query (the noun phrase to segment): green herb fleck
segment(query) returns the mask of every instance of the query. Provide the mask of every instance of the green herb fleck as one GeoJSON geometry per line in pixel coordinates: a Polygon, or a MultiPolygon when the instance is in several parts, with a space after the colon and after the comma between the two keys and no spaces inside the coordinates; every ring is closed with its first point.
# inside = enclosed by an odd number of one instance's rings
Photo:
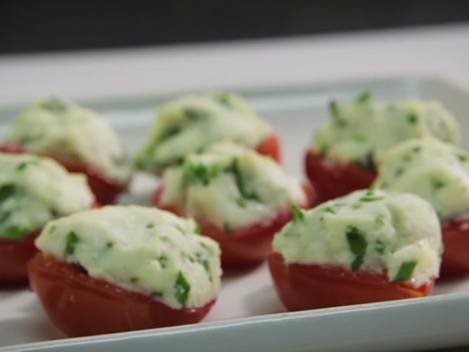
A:
{"type": "Polygon", "coordinates": [[[189,160],[184,163],[183,170],[183,179],[185,183],[191,184],[195,184],[200,183],[206,186],[210,183],[212,179],[216,177],[220,174],[221,170],[218,166],[214,165],[215,166],[211,166],[200,164],[195,164],[189,160]]]}
{"type": "Polygon", "coordinates": [[[65,112],[68,108],[68,104],[62,100],[57,98],[50,98],[40,103],[40,105],[42,108],[54,113],[61,113],[65,112]]]}
{"type": "Polygon", "coordinates": [[[360,268],[363,262],[367,247],[367,243],[365,238],[363,234],[361,233],[359,229],[354,226],[349,226],[346,231],[346,235],[349,247],[351,252],[356,256],[351,265],[351,270],[356,271],[360,268]]]}
{"type": "Polygon", "coordinates": [[[300,222],[304,219],[304,215],[303,210],[296,205],[292,205],[291,209],[293,217],[293,222],[296,223],[300,222]]]}
{"type": "Polygon", "coordinates": [[[114,246],[114,242],[110,241],[109,240],[106,244],[107,249],[108,248],[112,248],[114,246]]]}
{"type": "Polygon", "coordinates": [[[354,203],[352,206],[353,209],[358,209],[362,207],[363,205],[363,203],[356,202],[358,203],[354,203]]]}
{"type": "Polygon", "coordinates": [[[384,215],[382,214],[378,214],[377,216],[376,214],[375,220],[376,221],[374,221],[376,225],[380,226],[384,225],[384,215]]]}
{"type": "Polygon", "coordinates": [[[243,177],[240,167],[238,158],[234,158],[230,166],[224,171],[231,172],[235,178],[235,182],[240,193],[243,198],[250,200],[258,200],[258,197],[256,193],[249,189],[243,177]]]}
{"type": "Polygon", "coordinates": [[[13,196],[16,191],[16,186],[13,184],[6,184],[1,186],[0,187],[0,203],[6,200],[12,196],[13,196]]]}
{"type": "Polygon", "coordinates": [[[10,239],[20,239],[31,232],[33,230],[29,227],[27,227],[15,226],[14,225],[6,228],[7,229],[2,230],[2,237],[4,237],[10,239]]]}
{"type": "Polygon", "coordinates": [[[383,198],[380,196],[375,194],[374,192],[374,188],[371,188],[367,190],[367,191],[360,199],[361,202],[371,202],[380,200],[383,198]]]}
{"type": "Polygon", "coordinates": [[[418,116],[414,113],[410,113],[407,117],[408,122],[411,124],[416,124],[418,120],[418,116]]]}
{"type": "Polygon", "coordinates": [[[363,92],[363,93],[359,95],[356,99],[356,102],[360,104],[364,104],[369,102],[371,97],[371,94],[368,92],[363,92]]]}
{"type": "Polygon", "coordinates": [[[432,179],[431,182],[432,189],[435,191],[437,191],[444,187],[445,185],[446,184],[442,181],[437,179],[432,179]]]}
{"type": "Polygon", "coordinates": [[[28,162],[24,161],[19,164],[18,165],[16,168],[17,171],[21,171],[25,170],[28,165],[28,162]]]}
{"type": "Polygon", "coordinates": [[[324,212],[334,214],[336,214],[336,212],[334,208],[332,206],[328,205],[329,206],[326,206],[323,208],[324,212]]]}
{"type": "Polygon", "coordinates": [[[204,111],[199,109],[193,108],[186,108],[183,113],[185,118],[189,120],[196,120],[206,116],[208,114],[204,111]]]}
{"type": "Polygon", "coordinates": [[[413,260],[409,260],[411,261],[406,261],[402,263],[396,275],[393,280],[393,281],[397,282],[409,280],[411,278],[415,268],[417,264],[417,261],[413,260]]]}
{"type": "Polygon", "coordinates": [[[178,302],[183,306],[185,306],[187,302],[189,295],[191,287],[189,283],[184,275],[180,270],[177,275],[176,281],[174,285],[174,290],[175,296],[178,302]]]}
{"type": "Polygon", "coordinates": [[[247,206],[247,202],[245,198],[241,197],[237,198],[236,201],[237,205],[241,208],[245,208],[247,206]]]}
{"type": "Polygon", "coordinates": [[[405,170],[403,169],[405,168],[399,167],[395,170],[394,175],[394,177],[398,178],[399,177],[403,174],[405,170]]]}
{"type": "Polygon", "coordinates": [[[160,255],[157,259],[160,264],[163,269],[167,267],[168,259],[169,258],[165,255],[160,255]]]}
{"type": "Polygon", "coordinates": [[[79,241],[79,237],[77,236],[75,232],[71,231],[67,234],[66,239],[65,250],[65,254],[66,256],[73,255],[76,245],[79,241]]]}
{"type": "Polygon", "coordinates": [[[464,162],[466,162],[468,160],[469,156],[465,154],[461,153],[457,154],[456,157],[457,157],[459,161],[464,162]]]}
{"type": "Polygon", "coordinates": [[[130,281],[132,284],[135,284],[140,280],[136,277],[132,277],[131,276],[130,281]]]}
{"type": "Polygon", "coordinates": [[[375,243],[375,248],[376,252],[378,252],[380,254],[384,254],[385,249],[385,245],[381,240],[377,240],[375,243]]]}
{"type": "Polygon", "coordinates": [[[196,224],[194,230],[195,233],[200,234],[201,234],[201,226],[198,224],[196,224]]]}
{"type": "Polygon", "coordinates": [[[334,124],[339,127],[344,127],[348,124],[347,123],[344,118],[340,115],[340,110],[338,105],[336,101],[331,101],[329,104],[329,110],[333,120],[334,124]]]}
{"type": "Polygon", "coordinates": [[[412,151],[415,153],[417,153],[421,151],[421,146],[416,146],[412,148],[412,151]]]}
{"type": "Polygon", "coordinates": [[[180,126],[176,126],[172,125],[173,126],[169,126],[165,131],[164,130],[159,139],[161,141],[162,141],[166,140],[178,134],[182,129],[180,126]]]}
{"type": "Polygon", "coordinates": [[[147,229],[151,229],[155,227],[155,224],[153,223],[148,223],[146,226],[147,229]]]}
{"type": "Polygon", "coordinates": [[[163,292],[159,291],[152,291],[151,294],[153,297],[157,297],[159,298],[163,297],[163,292]]]}
{"type": "Polygon", "coordinates": [[[223,105],[230,108],[232,107],[230,96],[229,94],[225,93],[218,93],[220,94],[216,94],[213,96],[214,100],[223,105]]]}
{"type": "Polygon", "coordinates": [[[212,282],[212,275],[210,269],[210,264],[208,259],[205,255],[201,253],[197,253],[196,256],[197,262],[201,265],[202,265],[209,278],[209,281],[212,282]]]}

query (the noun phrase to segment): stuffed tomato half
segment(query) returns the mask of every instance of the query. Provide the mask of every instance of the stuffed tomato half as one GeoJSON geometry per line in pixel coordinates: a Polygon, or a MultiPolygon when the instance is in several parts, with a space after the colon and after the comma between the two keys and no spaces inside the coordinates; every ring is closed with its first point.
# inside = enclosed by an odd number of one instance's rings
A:
{"type": "Polygon", "coordinates": [[[81,336],[195,323],[201,320],[215,303],[220,284],[220,251],[216,242],[197,234],[195,221],[180,218],[170,213],[156,209],[137,206],[109,206],[87,211],[50,222],[35,241],[41,252],[35,256],[29,265],[30,282],[51,321],[68,336],[81,336]]]}
{"type": "Polygon", "coordinates": [[[281,158],[281,150],[278,136],[268,124],[258,116],[243,99],[233,94],[225,93],[185,96],[169,102],[161,107],[158,112],[153,126],[145,143],[135,155],[135,166],[144,171],[159,175],[168,167],[178,165],[189,154],[202,151],[210,145],[222,141],[229,141],[237,143],[254,150],[279,162],[281,158]]]}
{"type": "Polygon", "coordinates": [[[37,251],[34,241],[42,227],[49,221],[61,216],[68,215],[92,207],[95,202],[94,198],[83,176],[68,173],[63,167],[52,160],[28,155],[15,155],[0,153],[0,168],[1,172],[0,183],[0,286],[7,286],[27,283],[27,272],[26,263],[37,251]]]}
{"type": "Polygon", "coordinates": [[[297,207],[308,208],[312,202],[312,190],[295,178],[288,175],[271,159],[239,145],[226,142],[213,145],[201,153],[188,156],[181,165],[167,169],[163,174],[162,185],[154,195],[154,206],[172,211],[177,214],[194,218],[201,227],[201,233],[212,238],[219,243],[222,253],[222,263],[224,267],[239,267],[260,263],[270,252],[273,235],[283,227],[292,217],[292,205],[297,212],[297,207]]]}
{"type": "Polygon", "coordinates": [[[113,203],[119,194],[126,190],[130,177],[130,164],[124,152],[117,135],[104,118],[95,112],[70,102],[55,98],[37,101],[18,115],[4,143],[0,147],[0,151],[8,153],[31,153],[50,157],[61,163],[68,171],[86,174],[89,185],[100,205],[113,203]]]}
{"type": "Polygon", "coordinates": [[[434,281],[438,277],[442,250],[441,235],[438,219],[430,204],[418,197],[410,194],[395,194],[371,189],[354,192],[347,196],[330,201],[310,210],[297,213],[294,219],[275,236],[273,243],[273,252],[268,259],[269,266],[275,289],[287,310],[300,310],[366,303],[426,296],[431,293],[434,281]]]}
{"type": "Polygon", "coordinates": [[[452,145],[432,139],[426,140],[412,140],[401,144],[389,150],[383,157],[379,167],[379,176],[375,184],[376,186],[390,191],[414,193],[430,202],[435,209],[441,221],[444,249],[441,273],[442,278],[469,275],[469,154],[465,151],[452,145]]]}
{"type": "Polygon", "coordinates": [[[352,103],[348,105],[341,105],[334,101],[330,102],[329,111],[330,118],[317,132],[312,144],[305,153],[305,171],[317,194],[317,202],[320,203],[349,193],[358,189],[369,188],[376,176],[376,165],[384,151],[408,139],[432,137],[450,143],[457,143],[459,137],[458,126],[454,117],[439,104],[431,101],[403,101],[395,103],[374,103],[368,94],[363,94],[352,103]]]}

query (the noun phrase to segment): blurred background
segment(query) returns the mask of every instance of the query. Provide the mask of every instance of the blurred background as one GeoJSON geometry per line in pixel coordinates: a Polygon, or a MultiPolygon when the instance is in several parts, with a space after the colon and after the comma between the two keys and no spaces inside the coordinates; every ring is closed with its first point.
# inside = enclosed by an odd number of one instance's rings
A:
{"type": "Polygon", "coordinates": [[[469,21],[469,0],[396,0],[392,1],[360,0],[291,0],[287,1],[263,0],[240,1],[236,0],[188,0],[166,1],[161,0],[119,1],[102,1],[0,0],[0,54],[25,53],[82,49],[134,47],[178,43],[208,42],[252,38],[285,37],[293,35],[389,28],[469,21]]]}

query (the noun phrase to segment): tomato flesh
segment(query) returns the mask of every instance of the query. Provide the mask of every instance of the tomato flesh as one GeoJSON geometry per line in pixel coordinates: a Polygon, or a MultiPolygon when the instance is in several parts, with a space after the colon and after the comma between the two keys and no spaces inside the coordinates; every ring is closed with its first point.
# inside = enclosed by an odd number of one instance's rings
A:
{"type": "Polygon", "coordinates": [[[442,226],[442,233],[444,248],[442,259],[441,271],[440,273],[442,278],[462,276],[469,275],[469,219],[453,219],[444,222],[442,226]]]}
{"type": "Polygon", "coordinates": [[[260,154],[268,156],[272,157],[271,158],[279,163],[281,162],[281,150],[279,138],[277,134],[273,133],[272,133],[260,144],[256,147],[256,151],[260,154]]]}
{"type": "MultiPolygon", "coordinates": [[[[220,245],[221,251],[221,260],[223,268],[240,268],[257,264],[264,260],[271,251],[271,244],[273,236],[277,232],[288,222],[292,219],[292,214],[290,208],[279,212],[276,216],[242,228],[234,229],[230,232],[202,219],[196,219],[201,228],[201,233],[215,240],[220,245]]],[[[163,187],[159,187],[155,192],[152,201],[155,206],[161,209],[169,211],[180,216],[186,216],[175,207],[162,203],[161,199],[163,191],[163,187]]],[[[304,185],[304,189],[306,197],[306,201],[302,208],[309,208],[313,200],[313,191],[310,186],[304,185]]]]}
{"type": "MultiPolygon", "coordinates": [[[[70,172],[77,173],[82,173],[86,175],[89,186],[99,203],[103,205],[114,203],[119,194],[126,190],[126,185],[120,184],[116,182],[112,181],[105,177],[95,170],[82,163],[51,157],[63,166],[70,172]]],[[[21,146],[4,145],[0,147],[0,152],[15,154],[27,153],[21,146]]]]}
{"type": "Polygon", "coordinates": [[[376,177],[376,172],[365,169],[355,164],[342,164],[329,161],[324,158],[318,153],[313,150],[308,150],[305,155],[305,171],[307,176],[314,188],[316,195],[316,203],[318,204],[326,201],[335,198],[348,194],[356,190],[368,188],[372,183],[376,177]]]}
{"type": "Polygon", "coordinates": [[[35,231],[18,240],[0,239],[0,287],[4,287],[20,285],[24,285],[28,283],[27,267],[27,263],[37,252],[34,242],[40,231],[35,231]]]}
{"type": "Polygon", "coordinates": [[[391,300],[422,297],[430,294],[433,287],[433,281],[418,288],[406,284],[389,282],[385,274],[361,270],[352,272],[342,267],[308,264],[286,264],[281,254],[273,252],[269,255],[268,262],[275,289],[284,305],[287,309],[293,311],[375,302],[391,300]]]}
{"type": "Polygon", "coordinates": [[[132,292],[102,280],[90,277],[78,266],[64,262],[43,254],[39,253],[29,262],[29,273],[31,286],[38,296],[46,312],[53,323],[68,336],[83,336],[171,326],[195,323],[201,320],[208,312],[215,302],[214,299],[202,307],[192,308],[174,309],[161,302],[141,293],[132,292]]]}

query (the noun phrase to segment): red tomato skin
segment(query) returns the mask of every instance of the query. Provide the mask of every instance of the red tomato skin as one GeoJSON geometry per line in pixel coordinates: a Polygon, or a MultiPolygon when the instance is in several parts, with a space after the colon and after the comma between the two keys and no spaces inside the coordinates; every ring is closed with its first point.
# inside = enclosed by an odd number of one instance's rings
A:
{"type": "MultiPolygon", "coordinates": [[[[126,190],[126,185],[120,184],[110,180],[93,169],[82,163],[51,157],[63,166],[70,172],[78,173],[82,173],[86,175],[89,186],[96,198],[97,202],[103,205],[114,203],[118,195],[126,190]]],[[[4,145],[0,147],[0,152],[14,154],[28,153],[20,146],[4,145]]]]}
{"type": "Polygon", "coordinates": [[[5,287],[21,285],[26,285],[28,282],[27,267],[27,263],[37,252],[34,242],[40,231],[34,231],[20,240],[0,239],[0,287],[5,287]]]}
{"type": "Polygon", "coordinates": [[[283,304],[288,310],[293,311],[376,302],[400,299],[421,297],[429,295],[433,287],[433,281],[418,288],[403,284],[389,282],[385,274],[377,273],[361,270],[353,272],[339,266],[331,266],[307,264],[286,264],[281,254],[273,252],[268,256],[268,264],[275,288],[283,304]]]}
{"type": "Polygon", "coordinates": [[[271,133],[262,143],[257,146],[255,150],[260,154],[267,156],[269,156],[278,163],[281,163],[281,152],[280,141],[278,135],[274,133],[271,133]]]}
{"type": "MultiPolygon", "coordinates": [[[[292,219],[292,214],[290,208],[280,212],[274,217],[270,219],[266,219],[255,224],[234,230],[228,233],[223,229],[202,219],[195,219],[201,228],[201,233],[213,239],[220,245],[221,251],[221,260],[223,268],[228,269],[242,268],[258,264],[264,260],[271,251],[271,243],[274,235],[287,223],[292,219]]],[[[163,187],[159,187],[155,192],[152,201],[154,206],[161,209],[169,211],[180,216],[185,216],[176,207],[162,203],[161,199],[163,191],[163,187]]],[[[305,184],[304,189],[307,200],[303,206],[306,209],[311,206],[314,197],[313,190],[309,185],[305,184]]]]}
{"type": "Polygon", "coordinates": [[[320,154],[313,150],[307,150],[305,154],[305,171],[308,178],[314,188],[316,195],[316,204],[348,194],[356,190],[368,188],[372,183],[376,177],[376,172],[364,169],[358,165],[352,164],[343,164],[332,162],[323,158],[320,154]]]}
{"type": "Polygon", "coordinates": [[[442,278],[451,278],[469,275],[469,219],[452,219],[445,221],[442,225],[442,234],[444,249],[440,274],[442,278]]]}
{"type": "Polygon", "coordinates": [[[193,308],[174,309],[161,302],[141,293],[132,292],[102,280],[90,277],[77,266],[56,259],[50,256],[39,253],[29,262],[29,272],[31,288],[35,291],[47,314],[56,327],[69,336],[74,337],[154,328],[196,323],[204,317],[215,303],[215,299],[201,307],[193,308]]]}

